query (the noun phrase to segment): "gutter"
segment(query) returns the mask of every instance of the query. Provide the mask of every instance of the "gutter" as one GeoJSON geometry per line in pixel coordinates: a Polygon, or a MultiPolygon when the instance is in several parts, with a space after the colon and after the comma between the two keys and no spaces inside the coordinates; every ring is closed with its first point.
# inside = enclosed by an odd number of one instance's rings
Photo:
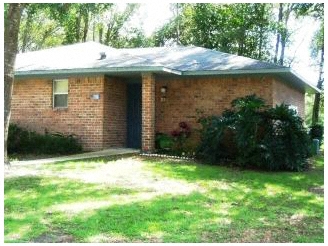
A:
{"type": "Polygon", "coordinates": [[[181,76],[199,76],[222,75],[232,75],[255,74],[272,74],[292,76],[294,80],[298,83],[302,83],[311,91],[317,93],[322,93],[322,91],[305,79],[299,75],[290,68],[266,69],[262,69],[256,70],[252,69],[242,70],[214,70],[192,71],[182,71],[163,66],[137,66],[135,67],[125,67],[93,68],[71,69],[47,70],[42,70],[15,72],[15,77],[19,79],[28,77],[43,76],[49,77],[50,76],[58,76],[81,75],[89,74],[92,75],[99,74],[103,74],[130,73],[152,73],[167,73],[176,75],[181,76]]]}
{"type": "Polygon", "coordinates": [[[182,75],[198,76],[215,75],[234,75],[253,74],[269,74],[286,75],[290,75],[294,77],[297,81],[301,82],[306,86],[312,91],[316,93],[322,93],[322,91],[312,84],[310,82],[299,75],[290,68],[280,68],[278,69],[268,69],[254,70],[250,69],[246,70],[230,70],[226,71],[218,70],[196,71],[186,71],[182,72],[182,75]]]}
{"type": "Polygon", "coordinates": [[[281,73],[290,72],[290,69],[288,68],[283,68],[279,69],[266,69],[256,70],[252,69],[244,70],[240,69],[242,70],[214,70],[194,71],[185,71],[184,70],[183,75],[228,75],[232,74],[236,75],[249,74],[260,74],[277,73],[281,73]]]}
{"type": "Polygon", "coordinates": [[[15,71],[15,77],[20,78],[38,76],[57,76],[91,74],[99,74],[122,73],[133,73],[137,72],[141,73],[146,72],[162,72],[169,73],[177,75],[182,75],[181,71],[161,66],[143,66],[139,67],[131,67],[127,68],[123,67],[98,68],[72,69],[45,70],[20,71],[15,71]]]}
{"type": "Polygon", "coordinates": [[[299,79],[314,90],[315,90],[316,93],[322,93],[322,90],[319,89],[311,83],[306,79],[304,78],[300,75],[291,69],[290,68],[290,73],[298,79],[299,79]]]}

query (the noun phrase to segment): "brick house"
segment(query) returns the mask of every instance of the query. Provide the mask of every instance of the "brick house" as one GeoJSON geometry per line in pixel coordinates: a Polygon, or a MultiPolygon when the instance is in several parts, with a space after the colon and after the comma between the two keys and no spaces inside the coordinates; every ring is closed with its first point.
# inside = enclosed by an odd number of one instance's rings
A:
{"type": "Polygon", "coordinates": [[[11,122],[38,132],[58,132],[76,135],[86,150],[96,150],[114,147],[124,147],[139,148],[145,151],[153,151],[155,146],[155,132],[169,133],[176,128],[179,122],[186,121],[192,128],[198,128],[197,112],[201,111],[204,115],[219,114],[230,105],[233,99],[255,93],[266,100],[267,104],[274,106],[283,102],[292,106],[304,117],[304,100],[305,92],[314,92],[318,90],[288,68],[243,57],[197,47],[172,47],[121,49],[116,49],[93,42],[88,42],[38,51],[19,54],[16,60],[11,122]]]}

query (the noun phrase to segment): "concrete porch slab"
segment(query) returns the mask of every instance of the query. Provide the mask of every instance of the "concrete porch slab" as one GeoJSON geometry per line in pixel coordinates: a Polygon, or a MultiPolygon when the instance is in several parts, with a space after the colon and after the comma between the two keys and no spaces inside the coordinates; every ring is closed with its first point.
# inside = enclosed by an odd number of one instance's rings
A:
{"type": "Polygon", "coordinates": [[[101,157],[112,156],[127,154],[141,153],[139,152],[141,151],[137,149],[125,148],[109,148],[111,149],[107,149],[99,151],[82,153],[83,154],[78,154],[66,156],[57,157],[51,158],[34,160],[22,161],[15,161],[11,162],[11,165],[15,166],[22,165],[28,165],[45,164],[58,162],[75,160],[86,159],[101,157]]]}

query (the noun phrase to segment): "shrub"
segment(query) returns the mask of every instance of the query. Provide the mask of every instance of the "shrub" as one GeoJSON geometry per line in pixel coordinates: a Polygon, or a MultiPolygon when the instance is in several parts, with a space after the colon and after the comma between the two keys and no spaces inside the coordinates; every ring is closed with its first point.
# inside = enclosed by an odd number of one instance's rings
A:
{"type": "Polygon", "coordinates": [[[82,146],[73,135],[64,135],[60,133],[50,134],[48,133],[44,135],[31,131],[25,129],[13,124],[11,124],[9,128],[8,143],[8,154],[16,153],[25,154],[29,153],[34,154],[68,154],[77,153],[82,151],[82,146]]]}
{"type": "Polygon", "coordinates": [[[265,158],[265,163],[268,169],[275,170],[286,170],[299,171],[306,168],[306,160],[309,156],[311,151],[311,142],[306,130],[303,126],[303,120],[297,116],[294,110],[290,109],[286,105],[282,104],[268,110],[265,115],[267,118],[267,123],[265,126],[265,133],[261,142],[265,147],[265,151],[262,152],[265,158]]]}
{"type": "Polygon", "coordinates": [[[287,170],[298,171],[306,168],[306,159],[309,155],[310,151],[310,145],[309,138],[303,125],[302,119],[296,115],[294,111],[290,109],[284,104],[271,108],[264,104],[264,100],[254,95],[250,95],[243,98],[239,98],[231,102],[232,110],[227,110],[220,116],[212,116],[200,119],[202,127],[201,134],[201,142],[197,152],[197,156],[213,163],[218,163],[223,160],[230,159],[235,161],[233,162],[242,167],[256,167],[269,170],[287,170]]]}
{"type": "Polygon", "coordinates": [[[173,137],[174,142],[172,152],[176,155],[182,155],[185,151],[186,153],[186,142],[188,138],[189,138],[191,133],[191,129],[190,128],[186,122],[180,122],[179,124],[179,128],[171,132],[171,136],[173,137]]]}
{"type": "Polygon", "coordinates": [[[156,149],[163,149],[168,150],[172,148],[173,144],[174,141],[172,137],[166,134],[162,133],[158,133],[157,132],[155,141],[156,149]]]}
{"type": "Polygon", "coordinates": [[[192,142],[194,141],[189,141],[189,138],[191,134],[191,129],[187,123],[185,122],[180,122],[177,129],[173,130],[170,134],[170,135],[162,133],[157,133],[156,135],[155,146],[158,152],[169,154],[181,156],[182,155],[186,155],[190,156],[194,154],[196,148],[194,143],[192,142]]]}

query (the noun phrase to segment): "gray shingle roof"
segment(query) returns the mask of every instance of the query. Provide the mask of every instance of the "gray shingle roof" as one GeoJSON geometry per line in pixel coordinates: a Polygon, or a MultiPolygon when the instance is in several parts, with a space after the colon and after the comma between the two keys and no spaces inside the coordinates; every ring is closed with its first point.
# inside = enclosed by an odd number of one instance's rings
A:
{"type": "Polygon", "coordinates": [[[175,47],[144,48],[130,49],[122,49],[128,53],[154,62],[159,63],[171,68],[182,71],[191,71],[230,70],[273,69],[280,69],[284,67],[269,63],[263,62],[245,57],[234,55],[212,50],[199,47],[190,46],[188,47],[179,46],[175,47]]]}
{"type": "Polygon", "coordinates": [[[171,73],[179,75],[205,75],[261,73],[276,74],[287,77],[302,85],[306,89],[314,90],[313,86],[297,75],[288,68],[265,62],[263,62],[249,58],[193,46],[185,47],[181,46],[171,47],[136,48],[132,49],[116,49],[94,42],[82,43],[20,54],[17,55],[15,67],[15,76],[33,76],[62,74],[87,73],[103,73],[107,74],[137,72],[171,73]],[[106,53],[106,59],[100,59],[100,53],[106,53]]]}

